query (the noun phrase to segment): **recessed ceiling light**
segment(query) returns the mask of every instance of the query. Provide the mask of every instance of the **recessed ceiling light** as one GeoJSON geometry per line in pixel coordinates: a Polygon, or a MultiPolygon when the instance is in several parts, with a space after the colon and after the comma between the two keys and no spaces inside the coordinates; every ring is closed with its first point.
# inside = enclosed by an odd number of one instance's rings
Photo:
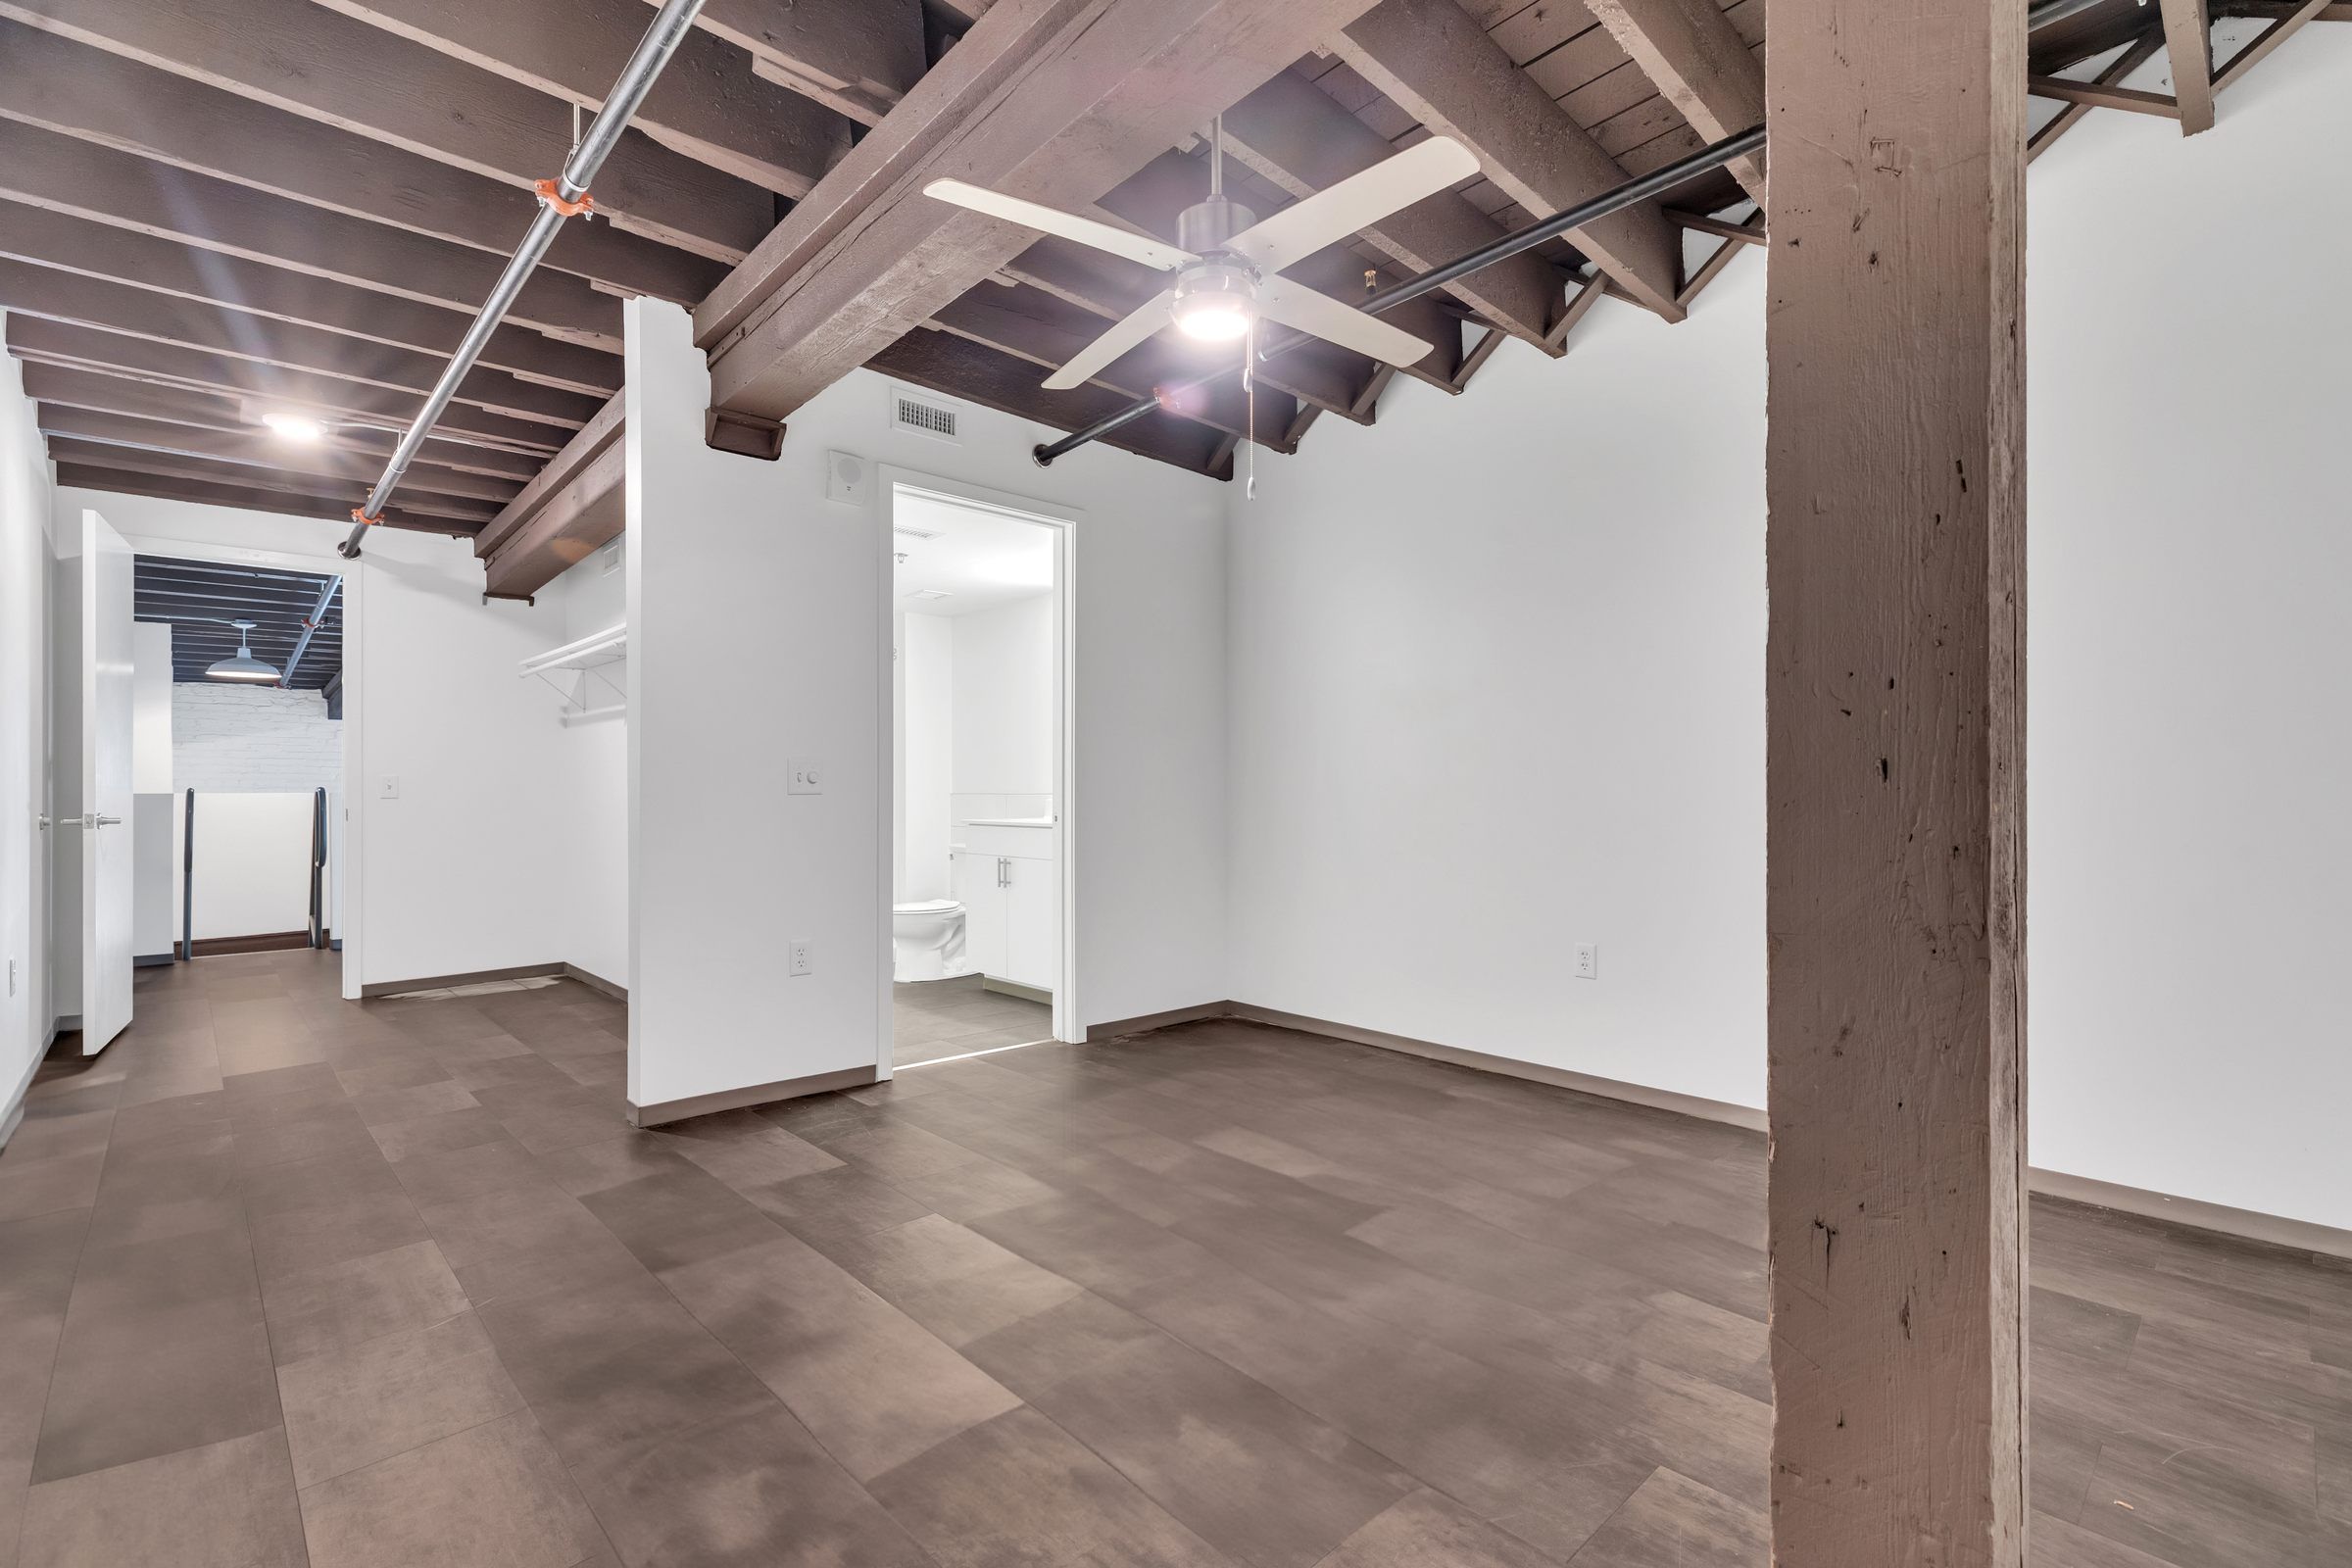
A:
{"type": "Polygon", "coordinates": [[[314,442],[323,439],[326,427],[319,421],[300,416],[273,412],[263,414],[263,422],[276,434],[290,440],[305,442],[314,442]]]}

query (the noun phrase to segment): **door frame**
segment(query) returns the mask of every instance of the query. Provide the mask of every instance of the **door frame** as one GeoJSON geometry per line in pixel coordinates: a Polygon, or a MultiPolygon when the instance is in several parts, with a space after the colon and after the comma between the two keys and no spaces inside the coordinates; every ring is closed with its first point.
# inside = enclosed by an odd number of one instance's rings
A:
{"type": "Polygon", "coordinates": [[[329,571],[342,577],[344,684],[341,748],[342,801],[345,810],[342,862],[333,872],[340,909],[335,931],[341,943],[341,996],[346,1001],[361,1001],[361,978],[364,973],[365,791],[354,787],[362,772],[367,682],[360,654],[364,647],[366,558],[355,561],[342,558],[328,539],[317,552],[264,549],[163,535],[125,532],[123,536],[135,555],[276,567],[314,573],[329,571]]]}
{"type": "Polygon", "coordinates": [[[1076,826],[1078,822],[1076,695],[1076,544],[1084,511],[906,467],[878,464],[880,527],[875,531],[880,620],[876,673],[880,743],[879,857],[881,979],[877,1018],[876,1072],[879,1079],[892,1077],[895,870],[896,748],[894,714],[895,507],[901,486],[1045,527],[1053,539],[1054,578],[1053,591],[1055,822],[1052,831],[1059,885],[1059,952],[1052,1014],[1052,1039],[1070,1044],[1083,1044],[1085,1033],[1078,1008],[1076,826]]]}

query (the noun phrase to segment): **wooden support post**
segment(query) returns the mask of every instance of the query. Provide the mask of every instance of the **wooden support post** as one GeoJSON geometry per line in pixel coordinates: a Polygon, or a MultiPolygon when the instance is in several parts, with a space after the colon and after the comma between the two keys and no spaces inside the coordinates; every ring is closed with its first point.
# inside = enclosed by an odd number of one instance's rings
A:
{"type": "Polygon", "coordinates": [[[1870,0],[1776,0],[1769,95],[1768,509],[1768,927],[1773,1556],[1785,1568],[2019,1568],[2025,1562],[2024,728],[2023,242],[2026,43],[2023,6],[1926,0],[1893,28],[1870,0]]]}

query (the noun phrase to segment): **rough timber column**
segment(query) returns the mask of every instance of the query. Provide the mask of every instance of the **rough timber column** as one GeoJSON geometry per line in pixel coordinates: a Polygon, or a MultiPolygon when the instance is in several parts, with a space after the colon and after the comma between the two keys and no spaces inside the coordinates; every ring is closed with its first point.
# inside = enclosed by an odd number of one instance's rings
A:
{"type": "Polygon", "coordinates": [[[1778,1568],[2017,1568],[2024,1562],[2024,570],[2023,266],[2026,6],[2019,0],[1930,0],[1891,11],[1873,0],[1775,0],[1769,45],[1768,842],[1774,1550],[1778,1568]]]}

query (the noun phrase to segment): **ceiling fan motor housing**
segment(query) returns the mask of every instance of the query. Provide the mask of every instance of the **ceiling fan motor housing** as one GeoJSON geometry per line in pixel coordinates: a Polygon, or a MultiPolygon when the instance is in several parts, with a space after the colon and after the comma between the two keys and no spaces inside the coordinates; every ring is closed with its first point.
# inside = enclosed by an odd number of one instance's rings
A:
{"type": "Polygon", "coordinates": [[[1232,326],[1201,331],[1202,320],[1245,321],[1253,305],[1258,281],[1255,270],[1226,249],[1228,240],[1255,222],[1251,211],[1219,195],[1185,210],[1179,218],[1180,244],[1202,259],[1182,269],[1174,283],[1173,315],[1178,323],[1198,335],[1216,337],[1231,335],[1232,326]]]}

